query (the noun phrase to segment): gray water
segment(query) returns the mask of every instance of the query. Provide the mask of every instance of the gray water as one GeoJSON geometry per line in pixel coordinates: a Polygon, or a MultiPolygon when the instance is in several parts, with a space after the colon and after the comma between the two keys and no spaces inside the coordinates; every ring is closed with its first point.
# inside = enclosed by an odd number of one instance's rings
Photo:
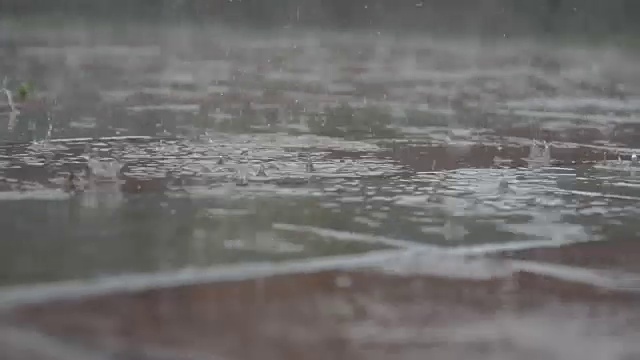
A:
{"type": "MultiPolygon", "coordinates": [[[[17,22],[4,22],[1,73],[8,78],[8,87],[30,80],[45,106],[19,114],[19,124],[32,121],[31,131],[3,131],[7,144],[3,147],[1,208],[3,228],[1,283],[17,284],[266,259],[283,259],[363,251],[387,245],[330,239],[303,229],[283,230],[273,224],[331,229],[444,246],[531,240],[583,241],[620,238],[636,233],[635,224],[626,222],[636,215],[637,181],[629,165],[613,165],[612,172],[590,170],[573,163],[622,155],[627,163],[636,139],[624,126],[635,123],[640,109],[640,84],[632,56],[617,48],[559,48],[534,42],[423,38],[398,39],[378,33],[330,33],[288,32],[265,34],[186,25],[160,28],[140,25],[127,27],[126,35],[108,29],[71,23],[47,32],[49,24],[25,28],[17,22]],[[386,132],[355,133],[351,142],[322,136],[332,130],[312,125],[315,118],[340,103],[383,113],[386,132]],[[136,195],[120,191],[115,168],[126,164],[129,178],[148,183],[136,195]],[[62,191],[69,172],[77,173],[84,192],[70,195],[62,191]],[[84,178],[89,157],[98,171],[106,172],[106,184],[84,178]],[[530,158],[521,169],[507,169],[501,158],[530,158]],[[480,156],[472,145],[482,144],[489,159],[478,168],[472,161],[480,156]],[[532,140],[545,138],[552,143],[545,161],[541,143],[532,151],[532,140]],[[562,170],[547,168],[563,156],[562,170]],[[149,136],[99,141],[108,136],[149,136]],[[424,151],[439,146],[440,152],[432,156],[424,151]],[[235,185],[245,177],[250,181],[247,187],[235,185]],[[267,177],[255,176],[263,165],[267,177]],[[311,160],[316,172],[306,171],[311,160]],[[82,137],[94,139],[59,140],[82,137]]],[[[358,129],[346,127],[347,136],[358,129]]]]}
{"type": "MultiPolygon", "coordinates": [[[[34,301],[34,296],[65,298],[67,289],[60,281],[106,279],[105,289],[136,274],[150,275],[131,286],[180,282],[182,271],[221,271],[221,277],[262,273],[265,261],[283,264],[275,273],[305,271],[370,261],[382,250],[423,253],[490,254],[520,249],[552,248],[587,242],[617,243],[635,238],[640,230],[637,223],[640,183],[632,157],[640,138],[636,128],[640,112],[640,80],[636,55],[615,46],[569,46],[505,38],[489,40],[399,36],[376,32],[310,32],[289,29],[263,33],[203,25],[128,25],[122,28],[74,23],[21,25],[15,21],[0,22],[0,74],[13,94],[22,82],[30,81],[36,89],[29,103],[20,105],[16,126],[9,131],[11,106],[0,102],[0,228],[0,304],[34,301]],[[70,192],[69,173],[76,176],[70,192]]],[[[458,263],[448,265],[427,257],[416,263],[382,256],[390,273],[489,276],[458,263]]],[[[353,335],[390,342],[411,340],[410,335],[381,332],[363,324],[353,335]]],[[[553,321],[535,314],[518,320],[533,329],[548,328],[553,321]]],[[[548,339],[539,341],[556,355],[580,358],[548,339]]],[[[638,277],[633,271],[618,269],[622,273],[614,281],[638,277]]],[[[469,339],[485,332],[471,329],[469,339]]],[[[628,346],[633,342],[621,337],[619,342],[628,346]]],[[[573,345],[589,341],[571,338],[573,345]]],[[[534,271],[521,264],[518,271],[534,271]]],[[[600,344],[619,344],[605,339],[600,344]]]]}
{"type": "MultiPolygon", "coordinates": [[[[37,180],[46,167],[41,163],[4,168],[2,173],[6,189],[0,194],[4,239],[0,244],[2,283],[13,284],[209,266],[213,264],[315,257],[405,246],[403,242],[453,247],[523,241],[566,243],[601,240],[617,241],[637,232],[638,179],[627,170],[609,171],[543,168],[535,169],[460,169],[447,172],[412,172],[388,159],[365,156],[358,159],[329,159],[326,152],[315,152],[300,156],[298,152],[281,150],[288,140],[286,135],[239,136],[203,143],[171,141],[128,144],[119,159],[137,159],[128,171],[140,176],[142,186],[155,181],[167,182],[162,189],[130,194],[121,190],[123,180],[108,178],[77,183],[85,191],[70,194],[62,190],[66,179],[63,175],[46,177],[46,182],[37,180]],[[314,172],[306,171],[308,157],[313,158],[314,172]],[[246,173],[247,186],[240,185],[239,173],[246,173]],[[218,164],[219,152],[229,156],[222,165],[218,164]],[[257,176],[260,166],[264,167],[266,176],[257,176]],[[156,172],[161,180],[147,180],[156,172]],[[250,156],[239,154],[248,149],[250,156]]],[[[53,172],[73,162],[69,156],[45,165],[53,172]]],[[[325,141],[325,146],[348,146],[338,141],[325,141]]],[[[59,142],[57,152],[65,151],[59,142]]],[[[21,159],[15,152],[11,159],[21,159]]]]}

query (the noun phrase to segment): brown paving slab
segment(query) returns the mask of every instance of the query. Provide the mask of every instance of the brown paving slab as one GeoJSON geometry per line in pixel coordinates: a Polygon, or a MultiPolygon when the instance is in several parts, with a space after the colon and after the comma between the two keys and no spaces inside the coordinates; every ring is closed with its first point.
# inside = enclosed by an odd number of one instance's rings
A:
{"type": "Polygon", "coordinates": [[[580,348],[566,349],[555,338],[569,334],[585,346],[592,344],[611,345],[608,355],[640,354],[640,348],[626,346],[623,351],[612,345],[621,342],[633,344],[629,339],[640,332],[640,294],[602,289],[588,284],[576,284],[523,272],[506,277],[480,281],[415,275],[399,276],[373,271],[334,271],[271,277],[265,279],[196,285],[123,293],[19,307],[4,315],[4,323],[19,329],[34,329],[74,347],[87,348],[123,359],[195,358],[250,359],[415,359],[419,358],[456,359],[476,354],[475,358],[485,359],[518,358],[573,358],[559,356],[566,353],[570,356],[582,354],[580,348]],[[583,329],[600,328],[598,335],[581,334],[583,329]]]}
{"type": "Polygon", "coordinates": [[[619,271],[636,272],[640,275],[640,239],[629,239],[631,240],[611,241],[603,242],[599,241],[575,244],[561,247],[531,249],[501,254],[511,259],[531,260],[551,263],[619,271]]]}

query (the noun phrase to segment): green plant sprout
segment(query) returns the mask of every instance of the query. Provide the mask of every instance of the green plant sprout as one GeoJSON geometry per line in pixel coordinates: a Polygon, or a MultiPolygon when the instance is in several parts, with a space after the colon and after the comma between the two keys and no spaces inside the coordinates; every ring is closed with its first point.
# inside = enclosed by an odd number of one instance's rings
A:
{"type": "Polygon", "coordinates": [[[25,101],[34,91],[34,86],[30,83],[23,83],[18,89],[18,99],[21,101],[25,101]]]}

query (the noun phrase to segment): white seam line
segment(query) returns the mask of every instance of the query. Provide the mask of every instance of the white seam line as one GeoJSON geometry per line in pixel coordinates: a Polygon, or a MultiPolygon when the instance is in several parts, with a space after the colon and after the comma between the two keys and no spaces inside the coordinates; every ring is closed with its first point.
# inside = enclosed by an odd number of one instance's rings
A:
{"type": "MultiPolygon", "coordinates": [[[[450,248],[416,243],[410,246],[409,241],[382,238],[387,245],[404,245],[400,249],[372,251],[353,255],[344,255],[289,261],[277,263],[269,262],[248,263],[196,269],[191,268],[150,274],[140,273],[128,274],[92,280],[75,280],[0,288],[0,310],[28,304],[35,304],[55,300],[65,300],[123,292],[133,292],[178,286],[204,284],[214,282],[237,281],[248,280],[280,275],[287,275],[336,270],[347,270],[370,267],[392,260],[415,256],[419,256],[422,252],[434,254],[468,256],[549,247],[557,247],[571,245],[582,241],[541,240],[490,244],[450,248]]],[[[382,243],[380,237],[371,237],[366,235],[319,228],[305,227],[328,237],[341,237],[350,236],[349,240],[356,240],[382,243]]],[[[285,228],[287,224],[276,224],[276,227],[285,228]]]]}

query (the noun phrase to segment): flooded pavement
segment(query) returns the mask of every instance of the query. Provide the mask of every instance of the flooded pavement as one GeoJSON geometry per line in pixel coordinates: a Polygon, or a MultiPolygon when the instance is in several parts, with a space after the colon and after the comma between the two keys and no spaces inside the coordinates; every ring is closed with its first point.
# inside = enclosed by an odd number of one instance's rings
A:
{"type": "MultiPolygon", "coordinates": [[[[0,105],[0,181],[0,353],[3,359],[371,359],[381,358],[488,359],[638,359],[640,260],[638,249],[640,184],[636,154],[640,88],[635,55],[615,48],[554,47],[535,43],[402,38],[381,34],[292,33],[255,34],[210,28],[138,28],[125,40],[98,26],[89,30],[72,24],[56,33],[34,28],[0,33],[7,102],[0,105]],[[33,82],[34,96],[23,101],[14,96],[21,81],[33,82]]],[[[19,25],[3,23],[6,31],[19,25]]]]}

